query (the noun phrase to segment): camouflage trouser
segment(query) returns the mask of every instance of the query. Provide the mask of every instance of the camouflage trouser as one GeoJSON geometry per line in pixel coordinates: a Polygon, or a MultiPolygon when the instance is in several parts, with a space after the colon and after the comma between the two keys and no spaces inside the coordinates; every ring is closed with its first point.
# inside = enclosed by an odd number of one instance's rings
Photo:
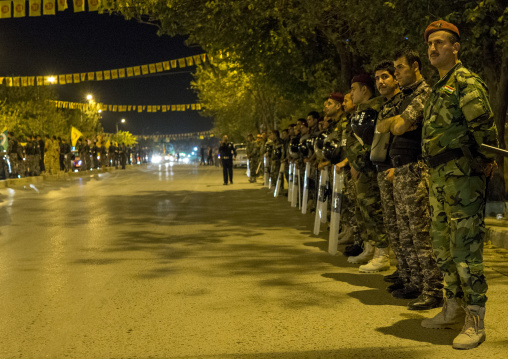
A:
{"type": "Polygon", "coordinates": [[[250,177],[251,179],[255,179],[256,177],[256,172],[258,165],[258,163],[257,158],[251,158],[250,160],[249,158],[249,163],[250,177]]]}
{"type": "Polygon", "coordinates": [[[430,182],[431,230],[432,242],[438,265],[443,274],[445,282],[445,293],[448,298],[459,297],[463,296],[467,305],[477,305],[484,306],[487,299],[486,293],[488,287],[484,273],[483,254],[483,245],[485,233],[485,225],[484,220],[486,179],[484,175],[472,173],[468,159],[462,158],[448,162],[430,170],[430,182]]]}
{"type": "Polygon", "coordinates": [[[372,170],[360,172],[358,178],[355,182],[355,185],[357,197],[357,204],[359,208],[359,216],[356,221],[364,223],[366,238],[370,244],[377,248],[386,248],[389,244],[383,222],[379,187],[377,181],[377,173],[372,170]]]}
{"type": "Polygon", "coordinates": [[[343,203],[341,205],[341,223],[340,227],[344,228],[348,227],[352,229],[354,237],[354,244],[361,245],[363,241],[361,236],[361,232],[365,233],[365,227],[363,226],[363,222],[358,220],[361,216],[357,202],[356,190],[354,180],[353,180],[349,169],[344,169],[345,175],[343,203]]]}
{"type": "Polygon", "coordinates": [[[423,163],[411,163],[394,169],[394,194],[399,234],[399,242],[395,251],[396,245],[392,245],[395,253],[401,251],[399,274],[406,286],[421,290],[425,294],[436,297],[442,296],[442,274],[437,266],[429,231],[430,227],[429,198],[427,183],[427,170],[423,163]]]}
{"type": "MultiPolygon", "coordinates": [[[[392,183],[387,178],[385,171],[377,172],[377,182],[379,187],[384,227],[388,237],[389,243],[395,254],[397,260],[399,260],[400,254],[400,249],[397,245],[399,242],[399,230],[397,226],[397,222],[394,197],[394,188],[392,183]]],[[[400,270],[399,265],[396,266],[400,270]]]]}
{"type": "Polygon", "coordinates": [[[17,154],[12,154],[14,155],[9,155],[10,174],[11,177],[17,177],[19,173],[19,162],[17,154]]]}
{"type": "Polygon", "coordinates": [[[270,163],[270,175],[271,181],[273,188],[275,188],[277,181],[280,169],[281,161],[279,160],[271,160],[270,163]]]}

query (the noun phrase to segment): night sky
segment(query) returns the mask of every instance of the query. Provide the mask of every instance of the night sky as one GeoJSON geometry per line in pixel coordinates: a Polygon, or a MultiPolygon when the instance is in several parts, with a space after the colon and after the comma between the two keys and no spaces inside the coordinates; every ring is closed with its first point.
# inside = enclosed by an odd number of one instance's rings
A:
{"type": "MultiPolygon", "coordinates": [[[[46,15],[35,17],[0,19],[0,76],[37,76],[106,70],[155,63],[203,53],[200,47],[189,47],[184,44],[185,39],[180,37],[158,36],[156,26],[141,24],[133,20],[127,21],[117,15],[100,15],[95,12],[73,13],[70,0],[70,8],[55,15],[46,15]]],[[[190,71],[194,71],[195,67],[188,67],[160,73],[153,77],[142,77],[103,81],[89,81],[78,84],[62,85],[53,85],[61,101],[86,102],[86,94],[91,93],[97,102],[115,105],[162,105],[198,103],[197,96],[190,88],[192,77],[190,71]]],[[[125,112],[104,112],[102,122],[106,132],[114,132],[116,124],[122,118],[126,118],[126,124],[121,124],[120,129],[127,130],[135,134],[172,134],[211,130],[213,120],[200,116],[198,112],[189,110],[184,112],[149,113],[125,112]]]]}

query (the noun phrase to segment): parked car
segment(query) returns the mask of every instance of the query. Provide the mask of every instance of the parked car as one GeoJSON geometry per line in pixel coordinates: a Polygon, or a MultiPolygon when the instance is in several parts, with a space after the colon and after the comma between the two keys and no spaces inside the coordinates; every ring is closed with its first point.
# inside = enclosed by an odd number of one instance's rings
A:
{"type": "Polygon", "coordinates": [[[236,150],[237,154],[236,159],[233,159],[233,167],[247,167],[247,152],[245,148],[241,148],[236,150]]]}

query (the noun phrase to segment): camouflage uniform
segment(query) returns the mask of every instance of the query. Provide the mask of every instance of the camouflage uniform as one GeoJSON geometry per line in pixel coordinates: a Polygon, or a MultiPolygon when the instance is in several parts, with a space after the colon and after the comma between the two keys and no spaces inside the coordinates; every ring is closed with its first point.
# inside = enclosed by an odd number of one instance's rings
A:
{"type": "MultiPolygon", "coordinates": [[[[357,211],[357,222],[364,224],[366,237],[372,246],[379,248],[386,248],[389,244],[383,222],[379,187],[377,181],[377,174],[373,164],[370,160],[370,145],[360,143],[352,131],[347,138],[346,149],[346,155],[350,164],[359,174],[355,184],[357,199],[357,205],[359,208],[359,214],[357,211]]],[[[358,105],[357,109],[357,113],[369,109],[373,109],[379,111],[384,101],[382,97],[376,97],[363,104],[358,105]]]]}
{"type": "Polygon", "coordinates": [[[283,142],[278,138],[272,141],[272,152],[267,155],[270,157],[270,175],[272,183],[272,187],[276,185],[279,174],[280,169],[283,150],[283,142]]]}
{"type": "MultiPolygon", "coordinates": [[[[399,263],[400,249],[398,245],[399,241],[399,230],[397,226],[396,206],[394,198],[394,188],[392,182],[387,179],[386,171],[392,168],[392,166],[387,152],[385,162],[372,162],[376,165],[377,173],[377,182],[379,187],[384,227],[387,234],[390,245],[394,252],[399,263]]],[[[385,102],[378,116],[378,122],[382,119],[391,117],[396,115],[402,98],[401,92],[399,92],[392,97],[392,98],[385,102]]],[[[391,140],[393,136],[389,135],[391,140]]],[[[389,146],[389,142],[385,145],[389,146]]]]}
{"type": "Polygon", "coordinates": [[[487,153],[480,148],[480,144],[497,145],[497,133],[488,99],[486,86],[479,77],[466,69],[459,61],[446,75],[437,82],[424,109],[424,120],[422,138],[422,148],[424,157],[429,165],[430,179],[431,233],[435,255],[445,280],[445,293],[447,298],[464,297],[466,304],[484,306],[487,299],[486,295],[487,287],[483,262],[483,244],[485,232],[484,218],[486,178],[483,172],[485,164],[494,161],[494,155],[487,153]]]}
{"type": "MultiPolygon", "coordinates": [[[[361,232],[358,220],[362,216],[356,203],[356,191],[354,182],[352,178],[350,169],[347,165],[343,170],[345,175],[344,178],[343,201],[341,205],[341,221],[340,228],[345,228],[349,227],[353,232],[354,244],[361,245],[363,241],[360,234],[361,232]]],[[[338,121],[334,130],[331,136],[338,136],[340,143],[340,151],[339,162],[343,161],[346,157],[346,144],[348,136],[351,135],[351,128],[349,125],[349,119],[347,115],[343,114],[338,121]]],[[[335,166],[330,166],[330,179],[333,180],[333,171],[335,170],[335,166]]]]}
{"type": "Polygon", "coordinates": [[[393,245],[398,261],[399,277],[408,289],[420,291],[424,294],[438,298],[442,298],[442,278],[433,253],[429,231],[430,222],[427,177],[427,167],[417,158],[422,154],[418,147],[421,142],[421,128],[423,116],[423,107],[431,91],[430,87],[421,79],[403,90],[403,99],[399,113],[402,118],[417,128],[400,136],[395,136],[390,153],[394,167],[394,192],[396,211],[396,215],[399,233],[399,242],[393,245]]]}
{"type": "Polygon", "coordinates": [[[249,164],[249,178],[251,182],[255,179],[257,166],[257,157],[258,155],[256,151],[256,145],[255,141],[251,140],[247,141],[246,152],[248,158],[249,164]]]}

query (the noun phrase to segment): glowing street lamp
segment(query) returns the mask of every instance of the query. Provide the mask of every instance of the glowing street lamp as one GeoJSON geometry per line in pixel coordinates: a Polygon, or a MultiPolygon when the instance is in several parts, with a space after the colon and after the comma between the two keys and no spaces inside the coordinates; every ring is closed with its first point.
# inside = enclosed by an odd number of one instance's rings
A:
{"type": "MultiPolygon", "coordinates": [[[[119,131],[118,126],[118,121],[116,124],[116,129],[117,135],[119,131]]],[[[124,118],[120,120],[121,123],[125,123],[126,121],[126,119],[124,118]]]]}

